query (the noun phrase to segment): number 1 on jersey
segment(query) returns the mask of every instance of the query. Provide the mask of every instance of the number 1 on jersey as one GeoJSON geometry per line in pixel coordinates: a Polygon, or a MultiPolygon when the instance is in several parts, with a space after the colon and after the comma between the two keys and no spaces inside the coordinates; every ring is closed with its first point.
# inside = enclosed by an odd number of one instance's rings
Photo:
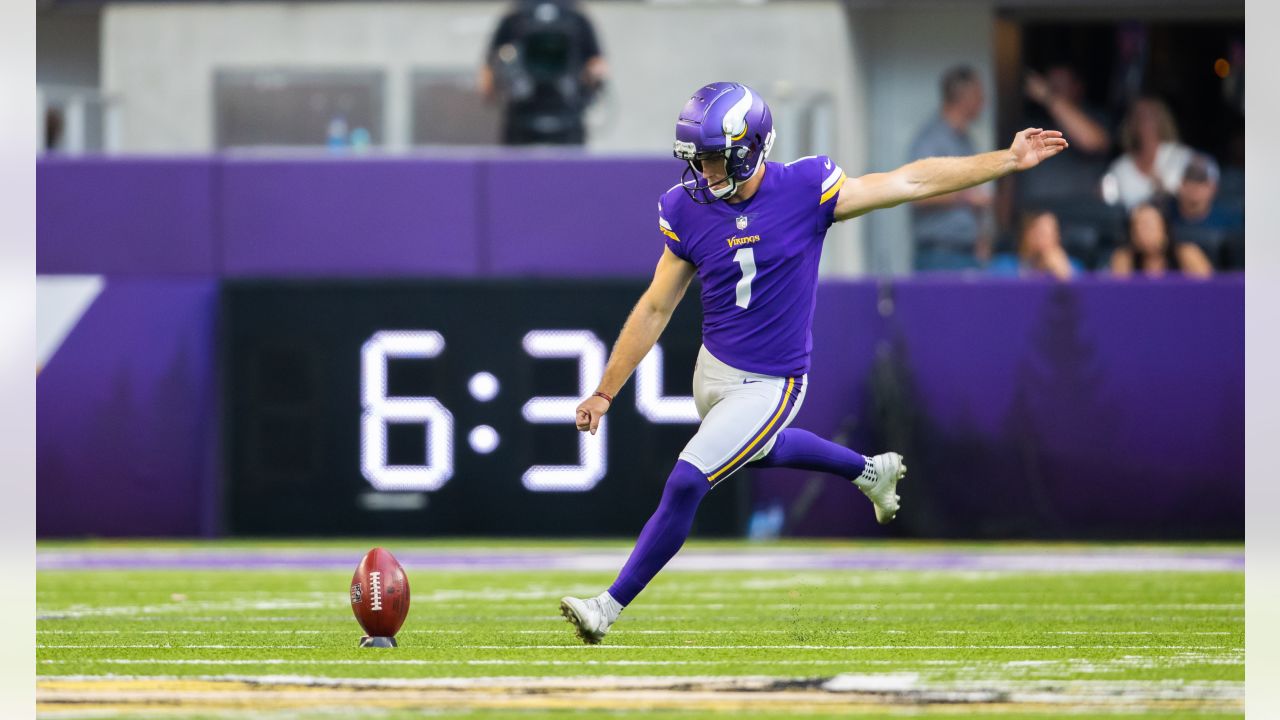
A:
{"type": "Polygon", "coordinates": [[[734,261],[741,265],[742,275],[736,286],[736,304],[740,307],[746,309],[749,305],[751,297],[751,284],[756,274],[756,267],[753,248],[748,247],[740,249],[735,253],[734,261]]]}

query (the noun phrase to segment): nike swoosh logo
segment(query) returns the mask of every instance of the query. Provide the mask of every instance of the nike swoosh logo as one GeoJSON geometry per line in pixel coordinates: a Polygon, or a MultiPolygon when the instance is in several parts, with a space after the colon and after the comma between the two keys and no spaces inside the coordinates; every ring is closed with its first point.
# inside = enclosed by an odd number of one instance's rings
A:
{"type": "Polygon", "coordinates": [[[764,382],[760,380],[752,380],[744,379],[741,384],[752,384],[762,382],[764,382]]]}
{"type": "Polygon", "coordinates": [[[830,169],[831,167],[831,163],[830,159],[829,159],[824,162],[824,168],[826,169],[830,169]]]}

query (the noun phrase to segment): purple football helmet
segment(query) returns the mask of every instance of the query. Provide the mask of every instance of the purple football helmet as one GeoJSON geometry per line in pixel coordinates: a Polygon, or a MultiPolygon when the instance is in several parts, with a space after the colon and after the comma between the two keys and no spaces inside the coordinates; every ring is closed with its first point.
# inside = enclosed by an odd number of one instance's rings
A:
{"type": "Polygon", "coordinates": [[[676,124],[675,157],[687,161],[688,165],[682,176],[681,184],[695,202],[707,204],[732,196],[740,183],[749,180],[760,168],[770,152],[775,136],[770,109],[762,97],[743,84],[730,82],[716,82],[700,88],[685,105],[676,124]],[[701,174],[703,159],[721,154],[726,160],[727,184],[715,190],[701,174]]]}

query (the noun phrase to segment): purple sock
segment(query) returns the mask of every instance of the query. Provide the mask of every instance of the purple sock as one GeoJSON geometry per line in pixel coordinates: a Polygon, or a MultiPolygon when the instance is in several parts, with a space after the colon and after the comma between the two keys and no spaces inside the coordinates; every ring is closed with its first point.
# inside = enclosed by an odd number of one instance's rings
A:
{"type": "Polygon", "coordinates": [[[609,594],[622,606],[628,605],[677,552],[689,534],[698,505],[710,489],[711,484],[703,473],[686,461],[679,460],[667,480],[659,506],[644,527],[628,560],[609,590],[609,594]]]}
{"type": "Polygon", "coordinates": [[[767,456],[751,464],[752,467],[780,467],[827,472],[850,479],[858,477],[865,467],[865,457],[847,448],[819,437],[811,432],[796,428],[786,428],[777,435],[773,448],[767,456]]]}

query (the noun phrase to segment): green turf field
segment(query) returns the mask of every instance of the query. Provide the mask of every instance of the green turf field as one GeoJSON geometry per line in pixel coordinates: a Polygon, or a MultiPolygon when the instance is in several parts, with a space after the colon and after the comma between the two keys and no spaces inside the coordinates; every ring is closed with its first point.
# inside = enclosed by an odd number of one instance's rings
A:
{"type": "MultiPolygon", "coordinates": [[[[627,611],[601,646],[583,646],[557,612],[562,594],[595,594],[612,580],[613,572],[528,567],[416,568],[406,561],[413,594],[412,610],[394,650],[362,650],[346,592],[352,571],[333,568],[41,569],[37,578],[38,709],[42,717],[371,717],[479,717],[668,718],[749,713],[751,717],[1165,717],[1242,717],[1244,668],[1243,571],[1050,571],[1056,553],[1089,546],[990,546],[990,552],[1044,553],[1046,571],[849,569],[679,570],[663,573],[627,611]]],[[[94,554],[164,548],[170,553],[259,547],[263,554],[350,549],[352,569],[369,542],[315,544],[43,544],[39,551],[94,554]]],[[[477,543],[415,543],[414,550],[484,556],[477,543]]],[[[761,546],[693,542],[683,553],[755,551],[761,546]]],[[[825,557],[860,553],[865,545],[792,544],[780,548],[818,548],[825,557]]],[[[874,550],[887,558],[945,546],[876,543],[874,550]]],[[[609,561],[625,544],[581,544],[609,561]]],[[[571,559],[573,543],[541,544],[571,559]]],[[[520,544],[497,543],[494,552],[518,552],[520,544]]],[[[1213,552],[1242,553],[1242,547],[1218,545],[1213,552]]]]}

